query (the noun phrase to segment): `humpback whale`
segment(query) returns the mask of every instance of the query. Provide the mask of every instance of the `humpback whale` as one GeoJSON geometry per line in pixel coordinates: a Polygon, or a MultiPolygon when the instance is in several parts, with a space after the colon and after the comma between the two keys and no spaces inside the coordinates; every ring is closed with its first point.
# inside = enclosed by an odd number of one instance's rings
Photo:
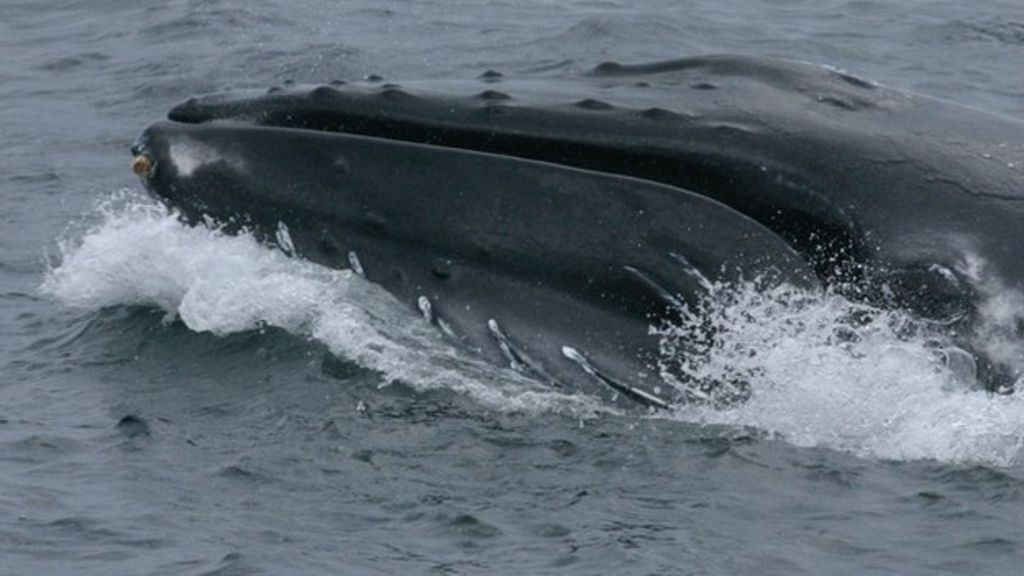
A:
{"type": "Polygon", "coordinates": [[[668,390],[658,364],[659,338],[648,327],[671,317],[718,283],[756,277],[766,282],[815,286],[814,272],[784,241],[753,220],[713,200],[655,182],[503,156],[353,135],[229,124],[187,124],[164,122],[149,126],[134,146],[147,187],[193,222],[210,219],[251,230],[278,243],[286,251],[329,266],[351,268],[412,306],[450,337],[490,360],[566,389],[603,389],[624,402],[663,407],[700,391],[668,390]]]}
{"type": "MultiPolygon", "coordinates": [[[[573,78],[508,78],[490,70],[474,80],[440,80],[387,83],[379,79],[206,95],[186,100],[141,136],[134,148],[136,167],[150,191],[189,217],[240,218],[263,230],[288,230],[298,254],[335,266],[363,263],[367,277],[420,308],[425,316],[481,354],[561,385],[589,376],[623,396],[657,407],[679,399],[665,393],[654,360],[656,344],[647,327],[706,292],[708,283],[758,277],[807,287],[819,281],[854,297],[906,309],[961,336],[989,387],[1006,389],[1024,365],[1022,351],[989,350],[975,337],[983,298],[1024,291],[1024,122],[883,86],[839,70],[805,63],[743,56],[707,56],[636,65],[605,63],[573,78]]],[[[1020,315],[1006,330],[1022,332],[1020,315]]]]}

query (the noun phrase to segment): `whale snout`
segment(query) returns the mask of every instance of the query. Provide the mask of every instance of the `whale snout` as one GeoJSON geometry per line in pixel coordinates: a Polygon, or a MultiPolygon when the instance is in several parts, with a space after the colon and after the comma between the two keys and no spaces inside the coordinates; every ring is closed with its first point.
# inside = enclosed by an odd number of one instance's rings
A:
{"type": "Polygon", "coordinates": [[[185,220],[195,221],[202,217],[218,217],[218,199],[234,188],[245,185],[237,179],[243,175],[238,164],[222,161],[226,154],[218,150],[217,143],[203,140],[189,133],[188,127],[168,122],[158,122],[146,128],[136,139],[130,149],[132,160],[130,166],[133,173],[138,176],[149,194],[162,203],[180,212],[185,220]]]}
{"type": "Polygon", "coordinates": [[[158,177],[166,175],[168,169],[174,167],[169,156],[172,141],[175,137],[171,128],[166,122],[160,122],[149,126],[140,133],[130,147],[130,152],[132,159],[130,166],[133,173],[141,178],[151,192],[148,182],[158,177]]]}
{"type": "Polygon", "coordinates": [[[172,207],[180,208],[178,201],[182,191],[170,154],[172,135],[160,122],[146,128],[135,140],[130,148],[131,160],[130,169],[139,178],[149,194],[158,200],[172,207]]]}

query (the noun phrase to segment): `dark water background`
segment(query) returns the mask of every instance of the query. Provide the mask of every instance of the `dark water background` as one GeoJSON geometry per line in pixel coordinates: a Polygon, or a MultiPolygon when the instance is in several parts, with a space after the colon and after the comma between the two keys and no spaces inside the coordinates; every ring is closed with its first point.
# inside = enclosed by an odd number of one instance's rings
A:
{"type": "MultiPolygon", "coordinates": [[[[174,103],[194,93],[380,74],[388,78],[474,77],[485,69],[558,78],[607,60],[636,61],[720,52],[781,56],[839,66],[877,81],[1024,118],[1024,7],[1016,1],[544,1],[24,1],[0,0],[0,574],[934,574],[1020,574],[1024,563],[1024,401],[937,390],[931,365],[883,336],[865,363],[798,341],[816,372],[777,367],[791,382],[776,410],[660,419],[588,412],[555,399],[520,394],[492,395],[489,375],[435,370],[404,349],[377,351],[373,362],[330,361],[329,351],[362,351],[360,297],[329,292],[341,279],[221,238],[187,232],[139,200],[117,200],[117,190],[139,189],[127,166],[130,140],[174,103]],[[267,300],[268,288],[310,288],[307,300],[267,300]],[[382,387],[382,370],[407,375],[404,382],[382,387]],[[315,319],[317,324],[271,321],[277,315],[315,319]],[[248,283],[270,269],[280,284],[248,283]],[[210,269],[230,259],[230,279],[210,269]],[[879,388],[896,394],[858,401],[879,388]]],[[[365,305],[379,316],[404,317],[385,305],[365,305]]]]}

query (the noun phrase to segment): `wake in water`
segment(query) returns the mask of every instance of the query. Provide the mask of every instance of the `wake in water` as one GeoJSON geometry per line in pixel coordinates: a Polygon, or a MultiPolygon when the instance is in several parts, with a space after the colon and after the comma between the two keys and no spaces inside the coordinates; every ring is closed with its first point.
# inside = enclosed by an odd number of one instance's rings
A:
{"type": "Polygon", "coordinates": [[[155,306],[167,312],[167,321],[178,319],[191,330],[221,336],[271,326],[324,344],[334,354],[382,374],[386,382],[402,381],[420,390],[445,387],[467,395],[495,409],[531,412],[556,410],[591,411],[598,405],[593,400],[560,394],[512,372],[482,362],[446,342],[438,332],[380,288],[348,270],[333,270],[291,257],[277,249],[266,247],[247,234],[229,235],[215,229],[185,226],[158,203],[124,190],[103,201],[98,208],[100,223],[59,242],[61,264],[52,266],[40,289],[68,306],[90,310],[129,305],[155,306]]]}
{"type": "MultiPolygon", "coordinates": [[[[684,375],[692,397],[719,389],[746,399],[716,407],[713,400],[654,415],[690,422],[753,427],[798,445],[830,447],[873,459],[923,459],[1010,465],[1018,461],[1024,442],[1024,401],[1018,396],[994,397],[969,385],[972,376],[958,367],[956,351],[901,312],[881,310],[828,293],[815,294],[784,288],[764,291],[751,284],[735,290],[718,290],[676,324],[654,328],[662,338],[662,372],[684,375]]],[[[486,364],[457,348],[383,290],[348,271],[333,270],[290,257],[245,235],[230,236],[214,229],[186,227],[159,205],[126,192],[107,199],[99,208],[100,223],[60,242],[60,263],[52,267],[41,288],[66,305],[91,310],[112,306],[143,305],[159,307],[191,329],[221,335],[273,326],[324,344],[333,353],[420,389],[447,387],[495,409],[532,412],[567,411],[580,415],[605,409],[595,399],[561,394],[510,371],[486,364]]]]}

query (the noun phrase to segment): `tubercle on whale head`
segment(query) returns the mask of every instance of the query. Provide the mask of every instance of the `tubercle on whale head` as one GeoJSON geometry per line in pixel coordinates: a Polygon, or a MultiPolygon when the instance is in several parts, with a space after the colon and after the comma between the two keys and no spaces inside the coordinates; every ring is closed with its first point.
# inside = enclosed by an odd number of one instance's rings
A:
{"type": "Polygon", "coordinates": [[[148,127],[141,133],[137,137],[133,142],[130,148],[130,152],[133,158],[131,165],[131,169],[133,173],[145,182],[150,178],[154,176],[158,166],[157,154],[150,144],[150,131],[148,127]]]}
{"type": "Polygon", "coordinates": [[[130,153],[132,157],[130,168],[133,174],[139,178],[143,186],[150,196],[168,207],[173,206],[168,197],[157,190],[156,185],[162,174],[173,167],[167,154],[167,145],[154,138],[150,127],[148,127],[139,134],[130,147],[130,153]]]}
{"type": "Polygon", "coordinates": [[[144,153],[140,153],[134,157],[132,164],[132,169],[133,173],[142,178],[148,177],[152,172],[155,166],[154,160],[144,153]]]}

